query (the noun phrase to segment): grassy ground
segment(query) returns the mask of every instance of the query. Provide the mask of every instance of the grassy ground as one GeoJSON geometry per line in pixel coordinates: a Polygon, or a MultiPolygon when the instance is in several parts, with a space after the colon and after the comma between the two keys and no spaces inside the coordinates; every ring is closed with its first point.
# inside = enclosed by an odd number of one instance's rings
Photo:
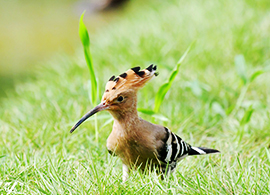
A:
{"type": "Polygon", "coordinates": [[[89,74],[80,48],[77,56],[63,56],[45,63],[39,67],[36,74],[37,80],[17,85],[14,92],[8,93],[8,98],[2,99],[0,113],[0,193],[21,194],[228,194],[270,194],[270,189],[270,135],[270,100],[269,73],[264,73],[252,81],[247,79],[258,70],[269,70],[270,58],[270,17],[268,0],[252,1],[175,1],[149,1],[145,4],[142,0],[130,2],[124,13],[123,17],[91,36],[92,42],[91,48],[97,76],[103,92],[105,83],[112,74],[119,74],[133,66],[139,65],[145,67],[152,63],[157,63],[160,75],[139,92],[138,107],[152,109],[156,92],[168,77],[171,70],[190,43],[196,41],[162,106],[160,112],[171,120],[165,122],[140,114],[144,118],[166,126],[192,145],[212,147],[220,150],[222,154],[205,156],[190,157],[182,161],[175,172],[163,182],[154,174],[150,173],[143,175],[136,171],[132,172],[130,178],[125,184],[121,184],[121,161],[108,155],[106,148],[106,140],[111,130],[112,122],[103,128],[102,126],[110,117],[108,113],[100,113],[98,122],[100,127],[99,142],[95,142],[94,120],[89,120],[74,133],[69,135],[69,129],[84,113],[93,107],[89,102],[88,85],[89,74]]]}

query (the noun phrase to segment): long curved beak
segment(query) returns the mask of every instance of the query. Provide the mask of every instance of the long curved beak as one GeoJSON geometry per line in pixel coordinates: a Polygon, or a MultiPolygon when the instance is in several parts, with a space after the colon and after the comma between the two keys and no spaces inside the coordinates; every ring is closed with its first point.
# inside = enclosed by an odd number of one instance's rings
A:
{"type": "Polygon", "coordinates": [[[107,104],[106,106],[104,102],[101,102],[101,103],[87,113],[74,125],[70,131],[70,133],[71,133],[82,123],[90,117],[100,111],[108,109],[109,107],[107,104]]]}

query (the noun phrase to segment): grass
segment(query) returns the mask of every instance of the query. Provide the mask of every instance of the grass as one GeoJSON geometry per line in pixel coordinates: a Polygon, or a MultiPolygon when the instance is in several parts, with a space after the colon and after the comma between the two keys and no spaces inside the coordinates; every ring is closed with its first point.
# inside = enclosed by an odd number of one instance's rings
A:
{"type": "MultiPolygon", "coordinates": [[[[84,51],[85,60],[89,70],[90,76],[90,88],[89,92],[90,96],[90,102],[92,103],[92,107],[93,106],[97,105],[97,101],[99,92],[99,88],[97,82],[97,78],[96,78],[94,69],[93,62],[90,50],[90,40],[88,32],[86,27],[83,21],[84,13],[83,13],[80,18],[79,29],[79,33],[81,41],[83,45],[84,51]]],[[[99,136],[98,131],[97,120],[97,116],[93,116],[95,117],[95,132],[96,142],[98,142],[98,138],[99,136]]]]}
{"type": "MultiPolygon", "coordinates": [[[[154,106],[156,92],[168,78],[179,58],[193,41],[196,41],[180,68],[180,72],[174,81],[159,110],[169,121],[154,120],[155,122],[168,127],[193,146],[206,146],[221,150],[222,154],[186,158],[178,166],[176,171],[163,182],[153,173],[140,174],[136,171],[132,172],[130,178],[125,184],[121,184],[121,162],[107,153],[106,140],[112,128],[111,121],[104,126],[105,122],[110,120],[110,115],[104,112],[97,115],[99,126],[99,143],[95,142],[95,125],[94,118],[87,121],[74,133],[70,135],[69,130],[82,115],[92,107],[89,103],[87,82],[89,75],[81,47],[76,56],[61,56],[45,63],[37,69],[37,80],[15,85],[15,91],[6,92],[8,98],[2,99],[0,113],[0,192],[4,194],[157,194],[270,194],[270,156],[269,146],[270,108],[269,67],[270,61],[269,34],[270,26],[268,1],[199,1],[158,1],[149,0],[146,4],[139,0],[130,2],[124,11],[122,18],[111,23],[91,36],[91,50],[96,75],[102,87],[113,74],[117,75],[136,65],[147,67],[151,62],[158,65],[159,76],[145,86],[138,94],[138,107],[152,110],[154,106]],[[254,79],[251,75],[262,70],[267,71],[254,79]]],[[[145,119],[152,120],[150,115],[140,114],[145,119]]]]}

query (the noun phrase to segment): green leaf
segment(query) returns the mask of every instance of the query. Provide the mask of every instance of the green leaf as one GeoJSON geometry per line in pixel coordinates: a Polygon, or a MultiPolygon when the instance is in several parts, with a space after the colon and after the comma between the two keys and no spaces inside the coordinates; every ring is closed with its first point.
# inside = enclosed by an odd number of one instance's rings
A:
{"type": "Polygon", "coordinates": [[[83,24],[83,19],[85,12],[83,12],[80,18],[79,27],[79,35],[81,40],[83,44],[83,46],[88,47],[90,47],[90,41],[88,32],[84,23],[83,24]]]}
{"type": "Polygon", "coordinates": [[[169,83],[166,83],[162,85],[159,89],[155,98],[155,104],[154,111],[157,112],[158,112],[162,102],[163,101],[166,94],[170,88],[171,87],[169,83]]]}
{"type": "Polygon", "coordinates": [[[161,86],[158,91],[155,98],[155,104],[154,111],[157,112],[158,112],[161,105],[163,101],[165,96],[171,87],[172,83],[179,72],[179,70],[180,66],[187,55],[192,45],[193,44],[191,44],[182,56],[177,63],[176,67],[175,68],[172,72],[170,76],[168,81],[161,86]]]}
{"type": "Polygon", "coordinates": [[[252,106],[252,104],[245,113],[241,121],[240,120],[240,124],[241,126],[247,124],[250,120],[251,117],[254,110],[252,106]]]}
{"type": "Polygon", "coordinates": [[[159,114],[154,114],[151,116],[161,121],[170,121],[168,118],[163,115],[158,113],[159,114]]]}
{"type": "Polygon", "coordinates": [[[136,109],[140,112],[144,114],[151,115],[155,114],[155,112],[153,110],[141,108],[136,109]]]}
{"type": "Polygon", "coordinates": [[[265,71],[261,70],[259,70],[257,71],[252,74],[250,78],[250,82],[251,82],[256,79],[259,75],[263,74],[265,71]]]}
{"type": "Polygon", "coordinates": [[[88,32],[84,23],[83,22],[84,12],[81,16],[80,18],[79,29],[79,35],[84,48],[84,53],[86,62],[89,69],[90,74],[91,88],[91,101],[94,106],[97,102],[98,90],[97,81],[95,75],[92,59],[92,57],[90,51],[90,41],[88,32]]]}
{"type": "Polygon", "coordinates": [[[141,108],[138,108],[138,111],[144,114],[149,115],[153,117],[162,121],[169,121],[169,119],[163,115],[155,112],[153,110],[141,108]]]}
{"type": "Polygon", "coordinates": [[[246,71],[246,65],[245,60],[243,55],[236,55],[234,60],[235,64],[236,70],[239,76],[242,80],[244,84],[246,84],[248,80],[247,74],[246,71]]]}

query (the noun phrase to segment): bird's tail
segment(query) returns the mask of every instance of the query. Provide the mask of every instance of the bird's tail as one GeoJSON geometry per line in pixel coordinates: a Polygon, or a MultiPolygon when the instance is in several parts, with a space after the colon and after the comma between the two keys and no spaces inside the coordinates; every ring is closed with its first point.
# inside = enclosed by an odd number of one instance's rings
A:
{"type": "Polygon", "coordinates": [[[202,147],[191,147],[189,153],[187,154],[192,155],[200,155],[214,153],[219,153],[221,152],[215,149],[213,149],[202,147]]]}

